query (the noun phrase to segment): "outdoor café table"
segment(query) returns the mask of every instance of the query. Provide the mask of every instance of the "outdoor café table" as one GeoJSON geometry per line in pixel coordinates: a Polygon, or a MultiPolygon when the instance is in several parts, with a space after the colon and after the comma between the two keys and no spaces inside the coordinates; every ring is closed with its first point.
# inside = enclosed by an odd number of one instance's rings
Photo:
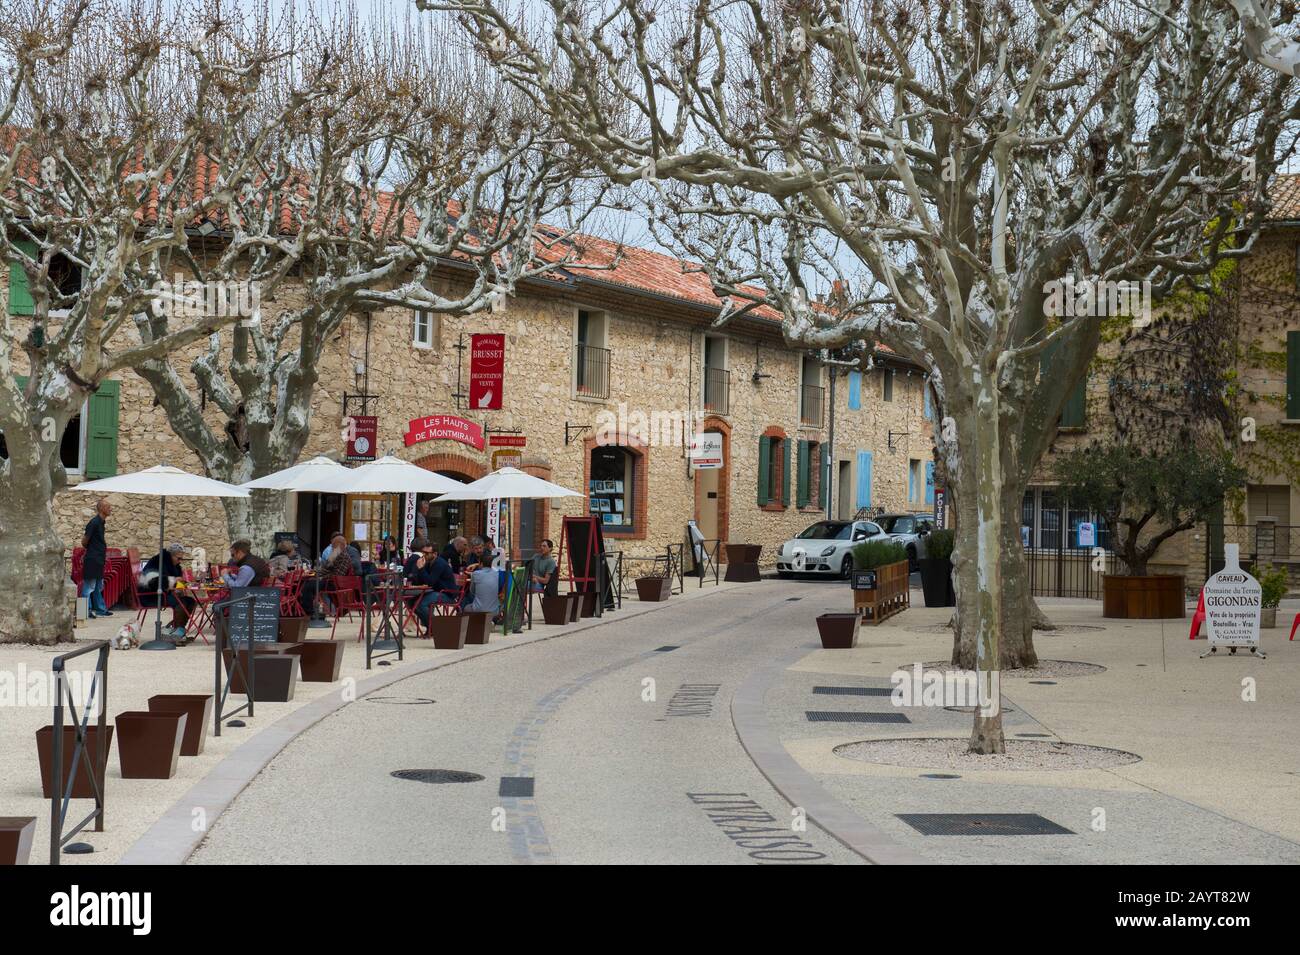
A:
{"type": "MultiPolygon", "coordinates": [[[[213,624],[215,633],[215,623],[212,616],[212,605],[219,601],[226,591],[224,585],[189,583],[180,593],[187,594],[194,599],[195,605],[185,628],[186,637],[203,636],[202,630],[209,624],[213,624]]],[[[203,637],[207,644],[207,639],[203,637]]]]}

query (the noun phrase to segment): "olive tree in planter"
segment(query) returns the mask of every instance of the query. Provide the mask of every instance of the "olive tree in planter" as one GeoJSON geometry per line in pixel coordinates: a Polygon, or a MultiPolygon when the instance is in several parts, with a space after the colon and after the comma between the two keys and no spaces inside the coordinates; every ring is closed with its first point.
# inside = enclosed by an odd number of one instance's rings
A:
{"type": "Polygon", "coordinates": [[[925,540],[925,556],[919,560],[919,565],[925,604],[928,607],[951,607],[957,605],[952,580],[952,554],[955,544],[955,533],[949,529],[939,529],[931,533],[925,540]]]}
{"type": "Polygon", "coordinates": [[[1120,617],[1182,616],[1183,576],[1148,574],[1148,564],[1163,543],[1209,519],[1228,492],[1243,485],[1246,474],[1226,450],[1207,451],[1188,445],[1150,453],[1126,443],[1081,448],[1060,456],[1055,473],[1072,508],[1095,511],[1112,531],[1112,548],[1123,566],[1124,575],[1103,575],[1103,616],[1120,617]],[[1156,594],[1154,601],[1126,598],[1125,594],[1156,594]]]}
{"type": "Polygon", "coordinates": [[[1271,629],[1276,627],[1276,615],[1281,599],[1286,596],[1288,588],[1288,574],[1285,568],[1272,565],[1253,565],[1250,572],[1258,581],[1261,587],[1261,629],[1271,629]]]}

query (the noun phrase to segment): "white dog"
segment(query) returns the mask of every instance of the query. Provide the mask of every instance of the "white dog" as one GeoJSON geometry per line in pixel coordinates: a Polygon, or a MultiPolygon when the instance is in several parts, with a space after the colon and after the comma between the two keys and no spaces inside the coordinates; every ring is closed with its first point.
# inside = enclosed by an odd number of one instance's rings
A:
{"type": "Polygon", "coordinates": [[[126,650],[138,648],[139,644],[136,627],[133,623],[128,623],[123,625],[114,641],[115,648],[119,650],[126,650]]]}

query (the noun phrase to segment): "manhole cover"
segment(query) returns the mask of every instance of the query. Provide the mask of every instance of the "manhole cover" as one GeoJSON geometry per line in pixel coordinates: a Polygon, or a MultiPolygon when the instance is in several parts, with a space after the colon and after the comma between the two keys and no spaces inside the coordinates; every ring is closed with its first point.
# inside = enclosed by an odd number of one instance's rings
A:
{"type": "Polygon", "coordinates": [[[364,698],[366,701],[391,705],[427,705],[436,703],[435,699],[418,697],[392,696],[368,696],[364,698]]]}
{"type": "Polygon", "coordinates": [[[888,697],[892,695],[893,687],[856,687],[814,686],[812,691],[814,694],[831,695],[864,696],[871,696],[888,697]]]}
{"type": "Polygon", "coordinates": [[[813,722],[856,723],[911,723],[910,719],[905,714],[894,712],[875,713],[859,712],[813,711],[806,711],[807,720],[813,722]]]}
{"type": "Polygon", "coordinates": [[[531,777],[501,777],[499,787],[499,797],[532,797],[534,793],[535,778],[531,777]]]}
{"type": "Polygon", "coordinates": [[[972,836],[989,835],[1005,836],[1074,834],[1072,831],[1040,815],[1029,813],[1001,813],[983,814],[961,813],[928,813],[924,814],[897,814],[897,817],[924,835],[972,836]]]}
{"type": "Polygon", "coordinates": [[[391,772],[390,775],[395,778],[432,784],[465,783],[482,781],[486,777],[471,772],[443,769],[405,769],[391,772]]]}

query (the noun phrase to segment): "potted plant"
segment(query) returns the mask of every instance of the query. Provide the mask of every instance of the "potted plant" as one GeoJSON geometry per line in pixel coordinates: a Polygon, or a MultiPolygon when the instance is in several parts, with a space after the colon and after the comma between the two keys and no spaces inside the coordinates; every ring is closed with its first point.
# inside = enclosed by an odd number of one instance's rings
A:
{"type": "Polygon", "coordinates": [[[925,556],[919,560],[919,564],[925,607],[951,607],[956,605],[952,576],[953,565],[951,559],[955,544],[955,532],[949,529],[937,529],[925,538],[925,556]]]}
{"type": "MultiPolygon", "coordinates": [[[[1071,509],[1096,512],[1112,534],[1111,545],[1125,572],[1102,575],[1103,617],[1135,619],[1182,618],[1185,614],[1185,579],[1183,575],[1151,574],[1147,568],[1162,543],[1206,521],[1222,503],[1227,492],[1244,484],[1246,474],[1226,450],[1208,452],[1190,443],[1150,452],[1127,442],[1076,449],[1061,456],[1055,467],[1063,495],[1069,500],[1071,509]]],[[[1074,528],[1061,528],[1064,533],[1075,533],[1074,528]]]]}
{"type": "Polygon", "coordinates": [[[1261,614],[1260,625],[1261,629],[1270,629],[1276,627],[1276,615],[1281,599],[1286,596],[1288,588],[1288,574],[1286,568],[1270,565],[1253,565],[1250,573],[1256,577],[1261,587],[1261,614]]]}
{"type": "Polygon", "coordinates": [[[873,624],[906,608],[909,602],[909,559],[904,545],[889,539],[867,540],[855,546],[852,551],[854,565],[853,588],[855,612],[868,616],[873,624]],[[868,586],[862,587],[858,585],[859,572],[870,572],[865,582],[868,586]]]}
{"type": "Polygon", "coordinates": [[[908,561],[905,546],[892,540],[877,539],[865,541],[855,546],[852,551],[855,570],[870,570],[908,561]]]}

